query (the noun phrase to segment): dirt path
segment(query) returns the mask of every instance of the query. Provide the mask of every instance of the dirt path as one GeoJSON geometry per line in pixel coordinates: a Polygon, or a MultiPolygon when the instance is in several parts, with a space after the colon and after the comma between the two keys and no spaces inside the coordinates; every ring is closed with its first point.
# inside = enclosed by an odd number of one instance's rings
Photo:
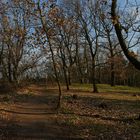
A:
{"type": "MultiPolygon", "coordinates": [[[[140,110],[137,106],[133,112],[130,110],[126,111],[126,104],[129,109],[129,106],[136,105],[137,98],[132,98],[129,102],[129,98],[127,95],[121,96],[121,94],[116,94],[116,98],[112,98],[110,94],[94,95],[90,93],[86,93],[78,91],[78,92],[75,91],[65,92],[66,99],[63,99],[63,107],[59,115],[55,109],[57,102],[57,91],[52,88],[48,89],[44,86],[39,86],[33,85],[25,89],[20,89],[16,95],[12,96],[8,96],[7,101],[0,103],[1,122],[0,127],[0,138],[3,140],[52,140],[50,139],[59,140],[72,140],[76,139],[80,140],[85,139],[90,140],[95,139],[102,139],[101,133],[104,133],[105,138],[109,135],[110,139],[119,139],[124,136],[125,137],[124,133],[127,133],[129,137],[134,139],[133,132],[129,132],[131,129],[125,132],[125,125],[129,123],[135,124],[135,120],[128,120],[128,122],[124,122],[122,116],[131,114],[140,110]],[[102,108],[98,107],[97,104],[104,101],[107,103],[107,108],[102,108]],[[78,93],[78,100],[74,101],[70,98],[73,93],[78,93]],[[120,133],[120,129],[122,129],[123,134],[120,133]],[[123,102],[118,100],[123,99],[123,102]],[[124,106],[121,106],[122,102],[124,106]],[[116,136],[120,134],[120,137],[116,136]],[[113,131],[113,136],[111,135],[113,131]],[[119,120],[122,119],[122,121],[119,120]]],[[[136,129],[140,128],[136,126],[136,129]]]]}

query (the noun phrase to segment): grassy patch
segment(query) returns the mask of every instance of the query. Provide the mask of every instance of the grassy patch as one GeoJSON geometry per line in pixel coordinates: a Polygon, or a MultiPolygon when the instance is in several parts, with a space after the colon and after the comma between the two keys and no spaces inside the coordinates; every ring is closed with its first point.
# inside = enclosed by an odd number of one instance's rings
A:
{"type": "MultiPolygon", "coordinates": [[[[97,86],[99,90],[99,92],[111,92],[109,93],[113,92],[117,92],[130,93],[140,93],[140,88],[135,87],[123,86],[115,86],[113,87],[107,84],[98,84],[97,86]]],[[[74,89],[85,91],[92,91],[92,84],[73,84],[71,88],[74,89]]]]}
{"type": "Polygon", "coordinates": [[[115,86],[113,87],[109,85],[105,84],[99,84],[98,87],[101,92],[118,92],[131,93],[140,93],[140,88],[125,86],[115,86]]]}

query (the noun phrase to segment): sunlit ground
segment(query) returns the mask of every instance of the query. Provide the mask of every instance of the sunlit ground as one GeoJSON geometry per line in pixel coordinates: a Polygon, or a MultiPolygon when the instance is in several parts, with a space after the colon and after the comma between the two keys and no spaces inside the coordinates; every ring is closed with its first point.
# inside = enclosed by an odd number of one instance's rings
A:
{"type": "Polygon", "coordinates": [[[74,84],[70,87],[70,91],[66,91],[65,86],[63,86],[63,92],[62,105],[59,111],[55,110],[57,104],[57,100],[58,92],[56,86],[34,85],[18,90],[17,93],[3,94],[0,95],[0,135],[1,139],[10,139],[18,140],[22,139],[37,140],[47,140],[56,139],[61,140],[72,139],[91,140],[95,139],[100,140],[113,140],[125,140],[123,139],[132,140],[140,140],[140,117],[139,119],[140,111],[140,89],[124,86],[118,86],[112,87],[108,85],[98,85],[100,93],[92,93],[92,85],[86,84],[82,85],[78,84],[74,84]],[[73,95],[76,95],[76,98],[73,98],[73,95]]]}

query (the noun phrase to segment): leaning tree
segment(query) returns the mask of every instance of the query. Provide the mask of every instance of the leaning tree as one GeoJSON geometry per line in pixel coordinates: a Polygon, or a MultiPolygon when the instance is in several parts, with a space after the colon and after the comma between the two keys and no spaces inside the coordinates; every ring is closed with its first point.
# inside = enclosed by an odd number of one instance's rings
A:
{"type": "MultiPolygon", "coordinates": [[[[134,65],[136,69],[140,70],[140,62],[135,55],[132,54],[135,54],[130,51],[128,46],[126,42],[125,41],[123,34],[123,31],[124,29],[127,34],[128,30],[128,29],[124,27],[120,21],[120,17],[121,19],[120,15],[118,15],[116,11],[117,7],[117,0],[112,0],[111,9],[111,16],[112,20],[116,33],[117,36],[122,50],[127,59],[134,65]]],[[[132,30],[135,32],[140,32],[139,26],[140,27],[137,20],[138,20],[138,8],[136,5],[136,10],[135,10],[136,12],[134,13],[135,19],[135,23],[132,22],[131,23],[132,30]],[[135,24],[135,27],[134,25],[135,24]]],[[[138,35],[138,42],[136,43],[139,43],[140,38],[138,35]]]]}

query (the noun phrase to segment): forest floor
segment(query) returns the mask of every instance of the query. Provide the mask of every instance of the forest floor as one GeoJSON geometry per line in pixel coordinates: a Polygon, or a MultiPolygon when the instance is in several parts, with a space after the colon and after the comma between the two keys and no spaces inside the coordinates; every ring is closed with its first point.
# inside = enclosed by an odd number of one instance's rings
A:
{"type": "Polygon", "coordinates": [[[92,93],[92,85],[83,85],[75,84],[70,87],[70,91],[66,91],[64,86],[62,91],[63,96],[61,109],[58,111],[55,109],[57,104],[58,96],[58,91],[56,86],[35,85],[31,85],[25,88],[19,89],[16,93],[4,94],[0,94],[0,140],[139,140],[140,138],[140,88],[134,88],[121,86],[111,87],[108,85],[98,85],[100,93],[92,93]]]}

